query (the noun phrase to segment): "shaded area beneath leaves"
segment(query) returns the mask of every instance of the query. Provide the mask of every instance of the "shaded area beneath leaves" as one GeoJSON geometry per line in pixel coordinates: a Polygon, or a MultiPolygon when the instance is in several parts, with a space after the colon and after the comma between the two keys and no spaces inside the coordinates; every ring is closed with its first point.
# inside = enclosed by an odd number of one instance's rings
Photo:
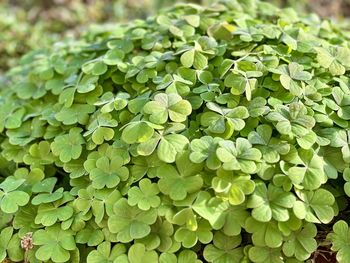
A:
{"type": "Polygon", "coordinates": [[[329,246],[319,246],[317,250],[312,256],[312,262],[315,263],[335,263],[339,262],[336,260],[336,253],[332,251],[331,250],[329,246]]]}

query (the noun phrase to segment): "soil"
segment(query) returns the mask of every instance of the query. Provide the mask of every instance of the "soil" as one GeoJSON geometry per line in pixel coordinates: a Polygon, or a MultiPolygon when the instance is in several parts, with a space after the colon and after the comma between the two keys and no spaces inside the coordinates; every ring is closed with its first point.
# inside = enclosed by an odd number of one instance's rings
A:
{"type": "Polygon", "coordinates": [[[322,246],[317,249],[317,250],[312,256],[312,262],[315,263],[337,263],[336,257],[336,253],[330,250],[330,247],[322,247],[322,246]]]}

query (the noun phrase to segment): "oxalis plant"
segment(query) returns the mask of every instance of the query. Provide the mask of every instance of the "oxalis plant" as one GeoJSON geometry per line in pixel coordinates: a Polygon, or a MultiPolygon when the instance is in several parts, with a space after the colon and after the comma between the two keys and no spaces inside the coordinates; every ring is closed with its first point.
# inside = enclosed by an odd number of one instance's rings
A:
{"type": "Polygon", "coordinates": [[[282,263],[312,262],[318,246],[331,248],[340,263],[350,263],[350,241],[348,197],[350,193],[350,81],[348,75],[350,65],[349,32],[328,21],[322,21],[315,15],[303,16],[290,9],[279,9],[267,3],[256,0],[222,2],[206,8],[189,4],[179,5],[158,16],[88,33],[78,41],[54,46],[50,52],[31,53],[22,59],[22,64],[9,73],[11,84],[1,90],[0,103],[1,158],[0,201],[0,260],[35,262],[140,263],[197,263],[202,262],[225,263],[247,262],[282,263]]]}

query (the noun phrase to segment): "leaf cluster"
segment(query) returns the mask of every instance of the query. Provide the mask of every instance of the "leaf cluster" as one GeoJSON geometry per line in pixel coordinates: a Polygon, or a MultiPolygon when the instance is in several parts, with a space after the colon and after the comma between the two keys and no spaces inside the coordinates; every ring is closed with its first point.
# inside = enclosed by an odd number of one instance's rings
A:
{"type": "MultiPolygon", "coordinates": [[[[147,262],[181,263],[206,262],[220,263],[257,262],[305,262],[317,248],[316,232],[320,225],[329,223],[347,207],[350,177],[350,123],[349,35],[331,21],[322,21],[317,17],[300,15],[291,9],[282,9],[258,0],[222,1],[209,7],[182,3],[156,16],[105,29],[73,43],[57,45],[49,53],[33,55],[13,74],[9,88],[0,91],[1,166],[6,168],[0,178],[0,260],[39,262],[139,262],[146,257],[147,262]],[[20,245],[32,233],[31,247],[24,251],[20,245]]],[[[338,255],[339,262],[350,262],[348,228],[344,221],[334,224],[334,233],[329,236],[338,255]]]]}

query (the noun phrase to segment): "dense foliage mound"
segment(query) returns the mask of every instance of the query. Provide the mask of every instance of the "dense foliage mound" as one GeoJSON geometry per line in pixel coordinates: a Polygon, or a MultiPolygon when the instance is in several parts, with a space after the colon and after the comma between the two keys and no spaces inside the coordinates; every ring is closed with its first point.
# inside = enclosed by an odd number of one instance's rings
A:
{"type": "Polygon", "coordinates": [[[22,60],[24,65],[12,71],[12,85],[1,91],[0,104],[1,157],[0,200],[0,260],[35,262],[131,262],[191,263],[198,262],[230,263],[241,262],[304,262],[311,257],[318,245],[327,246],[325,235],[334,227],[327,240],[331,240],[339,262],[350,262],[348,197],[350,193],[350,150],[349,146],[350,94],[348,72],[350,64],[349,34],[327,21],[321,21],[315,16],[302,17],[291,9],[281,10],[262,1],[226,1],[207,8],[194,5],[179,5],[159,16],[114,27],[69,44],[56,46],[48,53],[33,53],[22,60]]]}

